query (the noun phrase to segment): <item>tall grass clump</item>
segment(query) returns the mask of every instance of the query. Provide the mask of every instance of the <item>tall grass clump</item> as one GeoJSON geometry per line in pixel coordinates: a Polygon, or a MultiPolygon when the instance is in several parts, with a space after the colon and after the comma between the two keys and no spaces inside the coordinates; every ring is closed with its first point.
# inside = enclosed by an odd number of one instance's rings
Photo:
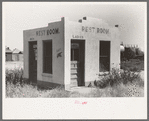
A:
{"type": "Polygon", "coordinates": [[[63,89],[65,88],[61,87],[57,87],[51,90],[47,89],[41,90],[37,88],[39,87],[35,86],[34,86],[30,84],[25,84],[21,85],[18,83],[15,85],[11,83],[8,83],[6,87],[6,97],[9,98],[61,98],[70,97],[70,92],[69,92],[63,89]]]}
{"type": "Polygon", "coordinates": [[[32,85],[31,83],[27,82],[26,83],[23,79],[23,69],[21,68],[10,69],[6,68],[5,75],[6,91],[6,97],[13,98],[21,98],[25,97],[29,98],[42,97],[54,97],[52,98],[61,97],[69,97],[70,95],[70,93],[63,88],[65,87],[60,86],[55,88],[51,90],[46,89],[42,90],[37,87],[36,85],[32,85]]]}
{"type": "Polygon", "coordinates": [[[140,83],[140,85],[143,85],[144,82],[142,81],[141,80],[139,73],[140,72],[132,71],[128,70],[130,69],[122,70],[121,70],[113,68],[108,74],[100,74],[98,75],[100,79],[101,76],[103,76],[103,78],[98,80],[95,80],[94,83],[95,86],[100,88],[104,88],[108,86],[112,86],[110,87],[116,86],[121,84],[121,83],[125,85],[129,83],[140,83]]]}
{"type": "Polygon", "coordinates": [[[26,84],[20,85],[19,83],[15,84],[11,83],[7,83],[6,88],[6,97],[9,98],[24,98],[22,97],[32,98],[39,97],[40,96],[40,92],[38,91],[36,86],[34,86],[26,84]]]}
{"type": "Polygon", "coordinates": [[[139,96],[140,97],[144,95],[144,81],[142,81],[139,75],[139,72],[138,72],[127,70],[112,69],[108,74],[106,73],[100,74],[97,76],[103,76],[103,78],[98,80],[95,80],[94,82],[94,86],[95,84],[96,88],[92,88],[91,92],[87,93],[74,92],[66,91],[63,86],[61,86],[51,89],[53,90],[45,89],[41,89],[36,86],[37,85],[32,85],[23,81],[23,69],[17,69],[9,70],[11,69],[6,69],[6,97],[9,98],[54,98],[79,97],[130,97],[134,96],[137,97],[139,96]]]}
{"type": "Polygon", "coordinates": [[[93,91],[90,93],[91,97],[143,97],[144,95],[144,88],[139,86],[140,85],[138,85],[134,83],[129,84],[125,85],[122,83],[116,86],[112,86],[114,87],[108,86],[107,87],[100,89],[102,88],[97,88],[93,91]]]}
{"type": "Polygon", "coordinates": [[[49,97],[56,98],[61,98],[70,97],[70,92],[65,90],[63,86],[59,86],[51,90],[49,94],[51,96],[49,97]]]}
{"type": "Polygon", "coordinates": [[[24,83],[23,78],[23,69],[21,68],[17,68],[13,69],[6,69],[5,73],[6,79],[5,77],[6,81],[5,79],[6,83],[6,86],[9,82],[10,84],[14,84],[14,85],[18,83],[21,84],[23,84],[24,83]]]}

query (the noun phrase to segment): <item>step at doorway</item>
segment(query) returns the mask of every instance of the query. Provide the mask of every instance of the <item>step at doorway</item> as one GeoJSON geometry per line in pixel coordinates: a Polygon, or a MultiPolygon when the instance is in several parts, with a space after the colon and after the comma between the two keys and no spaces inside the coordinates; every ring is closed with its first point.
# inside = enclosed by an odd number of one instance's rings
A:
{"type": "Polygon", "coordinates": [[[84,86],[85,85],[84,78],[84,69],[85,71],[84,67],[85,49],[85,40],[71,40],[71,80],[70,87],[84,86]]]}

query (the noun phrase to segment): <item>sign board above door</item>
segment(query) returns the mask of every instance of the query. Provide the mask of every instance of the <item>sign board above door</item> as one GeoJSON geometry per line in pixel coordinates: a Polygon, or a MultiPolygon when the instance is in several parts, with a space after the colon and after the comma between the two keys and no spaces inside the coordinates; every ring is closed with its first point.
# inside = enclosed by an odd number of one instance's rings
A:
{"type": "Polygon", "coordinates": [[[79,44],[77,43],[72,43],[71,46],[72,49],[78,49],[79,48],[79,44]]]}

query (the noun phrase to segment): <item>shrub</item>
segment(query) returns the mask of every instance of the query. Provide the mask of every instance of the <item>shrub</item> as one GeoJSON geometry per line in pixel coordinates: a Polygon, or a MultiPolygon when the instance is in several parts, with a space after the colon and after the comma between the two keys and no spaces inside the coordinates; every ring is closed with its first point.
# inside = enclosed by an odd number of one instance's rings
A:
{"type": "Polygon", "coordinates": [[[100,88],[104,88],[108,86],[112,86],[111,87],[116,85],[116,86],[122,83],[125,84],[129,83],[128,82],[132,83],[133,82],[137,80],[135,79],[140,79],[139,73],[134,71],[133,72],[129,70],[124,70],[114,69],[114,68],[108,73],[110,74],[105,74],[105,73],[102,75],[100,74],[97,76],[101,77],[99,76],[104,76],[103,77],[102,79],[97,81],[95,79],[94,84],[95,86],[100,88]]]}
{"type": "Polygon", "coordinates": [[[139,71],[138,67],[136,65],[135,67],[131,67],[130,70],[131,71],[135,72],[139,71]]]}
{"type": "Polygon", "coordinates": [[[19,69],[15,68],[17,69],[11,69],[13,70],[7,69],[6,70],[6,74],[5,72],[6,79],[5,77],[6,81],[5,79],[6,82],[6,86],[8,82],[9,83],[16,84],[18,83],[23,84],[24,83],[23,80],[23,69],[21,69],[23,68],[19,69]]]}

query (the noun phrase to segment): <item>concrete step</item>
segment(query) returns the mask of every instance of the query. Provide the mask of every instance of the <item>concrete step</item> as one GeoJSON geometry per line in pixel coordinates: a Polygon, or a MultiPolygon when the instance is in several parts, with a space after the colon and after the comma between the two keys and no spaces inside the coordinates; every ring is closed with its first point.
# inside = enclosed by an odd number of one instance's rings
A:
{"type": "Polygon", "coordinates": [[[77,80],[71,80],[70,85],[70,87],[77,87],[78,85],[78,84],[77,80]]]}
{"type": "Polygon", "coordinates": [[[77,79],[78,77],[76,74],[75,75],[71,75],[71,79],[77,79]]]}
{"type": "Polygon", "coordinates": [[[71,64],[71,68],[77,68],[79,66],[76,64],[71,64]]]}
{"type": "Polygon", "coordinates": [[[77,81],[79,79],[77,78],[71,78],[71,81],[77,81]]]}
{"type": "Polygon", "coordinates": [[[80,63],[77,61],[71,61],[71,63],[80,63]]]}
{"type": "Polygon", "coordinates": [[[76,67],[71,67],[71,70],[77,70],[78,72],[78,68],[76,67]]]}
{"type": "Polygon", "coordinates": [[[84,94],[90,93],[91,92],[97,90],[97,89],[93,87],[92,89],[92,87],[78,86],[75,86],[71,87],[70,91],[74,92],[78,92],[84,94]]]}
{"type": "Polygon", "coordinates": [[[75,69],[73,69],[72,71],[71,69],[71,74],[75,74],[73,73],[77,74],[79,72],[75,69]]]}

